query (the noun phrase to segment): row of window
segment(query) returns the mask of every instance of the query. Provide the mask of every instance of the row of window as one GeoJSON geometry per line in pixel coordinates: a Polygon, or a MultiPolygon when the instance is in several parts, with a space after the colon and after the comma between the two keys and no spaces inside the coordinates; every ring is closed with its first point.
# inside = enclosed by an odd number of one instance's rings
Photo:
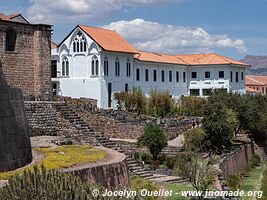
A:
{"type": "MultiPolygon", "coordinates": [[[[140,70],[138,67],[136,70],[136,81],[140,81],[140,70]]],[[[148,82],[149,80],[149,69],[145,69],[145,81],[148,82]]],[[[153,70],[153,75],[152,73],[153,81],[156,82],[157,80],[157,70],[153,70]]],[[[169,71],[168,78],[169,78],[169,82],[173,82],[173,71],[169,71]]],[[[161,81],[164,82],[165,82],[165,70],[162,70],[161,73],[161,81]]],[[[176,79],[175,77],[176,82],[177,82],[181,81],[179,79],[180,74],[179,76],[179,71],[176,71],[175,75],[176,79]]],[[[183,72],[183,82],[186,82],[186,74],[187,73],[183,72]]]]}
{"type": "MultiPolygon", "coordinates": [[[[224,78],[225,76],[224,71],[219,71],[218,74],[219,78],[224,78]]],[[[192,79],[196,79],[197,77],[197,72],[191,72],[191,77],[192,79]]],[[[205,71],[205,78],[210,78],[210,71],[205,71]]],[[[236,80],[234,81],[239,82],[239,72],[236,72],[236,77],[235,75],[236,80]]],[[[233,73],[231,70],[230,75],[230,81],[233,82],[233,73]]],[[[241,72],[240,77],[240,78],[243,82],[244,78],[244,74],[245,73],[241,72]]]]}
{"type": "MultiPolygon", "coordinates": [[[[97,56],[93,56],[92,58],[91,65],[91,75],[94,76],[98,76],[99,74],[99,62],[97,56]]],[[[69,76],[69,62],[67,57],[63,57],[61,65],[62,65],[62,76],[69,76]]],[[[109,75],[109,64],[108,59],[109,58],[105,57],[104,62],[104,75],[107,76],[109,75]]],[[[115,63],[115,76],[120,76],[120,63],[118,58],[116,58],[115,63]]],[[[129,77],[131,76],[131,66],[130,61],[131,60],[127,59],[126,68],[126,76],[129,77]]]]}

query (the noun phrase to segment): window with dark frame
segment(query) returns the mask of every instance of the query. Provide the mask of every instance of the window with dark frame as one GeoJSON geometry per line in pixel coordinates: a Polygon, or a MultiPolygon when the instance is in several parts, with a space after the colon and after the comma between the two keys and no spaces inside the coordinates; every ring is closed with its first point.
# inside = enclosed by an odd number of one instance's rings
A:
{"type": "Polygon", "coordinates": [[[237,73],[236,71],[236,82],[239,82],[239,76],[238,78],[239,74],[238,71],[237,73]]]}
{"type": "Polygon", "coordinates": [[[109,58],[105,57],[104,62],[104,75],[107,76],[108,76],[109,73],[108,68],[108,59],[109,58]]]}
{"type": "Polygon", "coordinates": [[[244,79],[244,74],[245,73],[241,72],[241,78],[242,82],[244,79]]]}
{"type": "Polygon", "coordinates": [[[69,76],[69,62],[67,57],[65,57],[67,56],[63,57],[62,62],[62,76],[69,76]]]}
{"type": "Polygon", "coordinates": [[[94,55],[92,58],[91,65],[91,75],[94,76],[98,76],[99,74],[99,62],[97,56],[94,55]]]}
{"type": "Polygon", "coordinates": [[[205,78],[210,78],[210,71],[206,71],[205,74],[205,78]]]}
{"type": "Polygon", "coordinates": [[[219,78],[224,78],[224,71],[219,71],[219,78]]]}
{"type": "Polygon", "coordinates": [[[115,65],[115,76],[120,76],[120,65],[119,60],[120,59],[116,58],[115,65]]]}
{"type": "Polygon", "coordinates": [[[153,70],[153,79],[155,83],[157,80],[157,70],[153,70]]]}
{"type": "Polygon", "coordinates": [[[129,77],[131,76],[131,68],[130,61],[131,60],[127,59],[126,70],[126,76],[129,77]]]}
{"type": "Polygon", "coordinates": [[[125,92],[128,92],[128,83],[125,83],[125,92]]]}
{"type": "Polygon", "coordinates": [[[164,82],[165,80],[165,71],[163,69],[161,72],[161,81],[164,82]]]}
{"type": "Polygon", "coordinates": [[[176,71],[176,82],[179,82],[179,71],[176,71]]]}
{"type": "Polygon", "coordinates": [[[197,72],[191,72],[191,75],[192,79],[197,78],[197,72]]]}
{"type": "Polygon", "coordinates": [[[149,70],[147,69],[145,69],[145,81],[149,81],[149,70]]]}
{"type": "Polygon", "coordinates": [[[140,69],[138,67],[136,70],[136,80],[139,81],[140,81],[140,69]]]}
{"type": "Polygon", "coordinates": [[[186,82],[186,72],[183,72],[183,82],[186,82]]]}
{"type": "Polygon", "coordinates": [[[169,82],[172,82],[172,71],[169,71],[169,82]]]}
{"type": "Polygon", "coordinates": [[[231,70],[230,75],[230,82],[233,82],[233,72],[231,70]]]}
{"type": "Polygon", "coordinates": [[[11,52],[15,51],[16,43],[17,39],[17,35],[16,31],[12,28],[8,28],[6,31],[6,51],[13,51],[11,52]]]}

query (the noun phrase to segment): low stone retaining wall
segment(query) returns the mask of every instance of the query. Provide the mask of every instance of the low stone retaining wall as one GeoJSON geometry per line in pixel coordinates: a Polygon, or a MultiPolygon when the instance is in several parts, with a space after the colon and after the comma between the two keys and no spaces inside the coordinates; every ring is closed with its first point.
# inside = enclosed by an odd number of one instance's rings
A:
{"type": "Polygon", "coordinates": [[[60,105],[64,103],[65,102],[55,101],[57,102],[51,101],[25,101],[25,108],[27,117],[29,122],[30,132],[31,136],[37,136],[48,135],[52,136],[61,134],[58,132],[64,132],[63,128],[64,129],[70,129],[74,134],[74,128],[70,127],[69,123],[65,124],[61,118],[61,114],[57,112],[56,105],[60,105]],[[61,124],[64,123],[63,125],[61,124]]]}
{"type": "Polygon", "coordinates": [[[229,176],[234,175],[239,172],[246,167],[249,163],[253,155],[257,154],[262,158],[260,159],[265,160],[265,155],[263,151],[260,147],[255,148],[255,144],[252,142],[253,143],[243,145],[239,147],[233,152],[222,159],[220,163],[220,168],[225,179],[227,179],[229,176]]]}
{"type": "Polygon", "coordinates": [[[76,110],[86,123],[92,127],[96,131],[102,132],[109,137],[114,138],[136,139],[144,133],[144,129],[145,125],[150,123],[154,124],[158,124],[164,131],[169,140],[170,140],[176,137],[181,133],[192,127],[190,119],[179,121],[171,119],[151,119],[153,118],[147,119],[133,119],[131,114],[127,117],[127,113],[123,112],[125,114],[117,114],[121,111],[108,111],[94,112],[82,109],[83,108],[76,108],[76,110]]]}
{"type": "Polygon", "coordinates": [[[110,154],[105,158],[102,160],[95,163],[87,164],[74,167],[66,169],[63,169],[63,172],[72,173],[80,177],[82,181],[91,184],[96,184],[101,185],[109,189],[112,189],[126,187],[130,187],[130,182],[129,175],[126,163],[126,157],[125,155],[120,153],[113,150],[102,147],[97,147],[106,151],[106,152],[110,154]]]}

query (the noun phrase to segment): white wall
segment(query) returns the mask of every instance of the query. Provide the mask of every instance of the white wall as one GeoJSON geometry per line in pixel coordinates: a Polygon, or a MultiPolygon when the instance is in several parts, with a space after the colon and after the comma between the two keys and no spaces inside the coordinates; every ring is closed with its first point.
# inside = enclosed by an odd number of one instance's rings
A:
{"type": "Polygon", "coordinates": [[[189,90],[192,89],[200,89],[200,96],[203,96],[202,91],[202,89],[219,89],[223,88],[228,90],[229,91],[237,92],[245,94],[245,69],[244,67],[234,66],[233,66],[212,65],[208,66],[190,66],[188,69],[188,74],[189,90]],[[239,80],[237,84],[235,81],[235,73],[239,71],[238,76],[239,74],[239,80]],[[219,71],[224,71],[224,78],[219,78],[219,71]],[[210,78],[205,78],[205,74],[206,70],[210,72],[210,78]],[[197,78],[192,78],[192,72],[197,72],[197,78]],[[233,73],[233,82],[230,81],[230,76],[231,70],[233,73]],[[242,81],[241,78],[241,72],[243,72],[244,74],[244,78],[242,81]]]}
{"type": "Polygon", "coordinates": [[[57,60],[57,64],[58,78],[53,78],[52,81],[58,82],[59,88],[58,95],[67,96],[74,98],[82,97],[96,99],[99,108],[108,108],[108,83],[112,83],[112,108],[116,108],[116,102],[114,99],[114,93],[126,90],[125,89],[125,85],[127,82],[129,90],[133,87],[140,87],[147,97],[152,88],[153,89],[164,91],[169,91],[175,98],[179,98],[182,95],[190,95],[189,89],[200,89],[200,95],[202,95],[202,89],[225,88],[230,91],[245,93],[245,68],[238,66],[218,66],[213,65],[205,66],[188,66],[149,62],[144,62],[133,59],[133,54],[114,52],[107,52],[103,50],[87,35],[83,33],[83,37],[85,37],[87,42],[87,48],[86,52],[73,52],[72,45],[79,29],[78,27],[58,48],[52,50],[52,59],[57,60]],[[92,56],[97,56],[99,63],[99,76],[92,76],[91,67],[92,56]],[[69,65],[69,77],[62,76],[62,68],[61,63],[64,56],[68,57],[69,65]],[[115,76],[115,61],[118,57],[120,64],[120,76],[115,76]],[[108,76],[104,76],[104,61],[105,57],[108,57],[108,62],[109,72],[108,76]],[[126,67],[127,59],[130,59],[131,69],[131,77],[126,77],[126,67]],[[136,81],[136,68],[140,69],[140,81],[136,81]],[[147,68],[149,72],[149,80],[145,82],[145,71],[147,68]],[[153,81],[153,70],[157,70],[157,81],[153,81]],[[197,79],[191,79],[191,72],[197,72],[197,79]],[[205,79],[205,71],[210,71],[210,79],[205,79]],[[224,71],[224,79],[219,79],[219,71],[224,71]],[[237,71],[239,74],[239,82],[235,83],[235,75],[237,71]],[[161,73],[163,69],[165,72],[164,82],[162,82],[161,73]],[[179,81],[176,83],[176,71],[179,71],[179,81]],[[172,71],[172,82],[169,81],[169,71],[172,71]],[[233,82],[230,81],[230,71],[233,71],[233,82]],[[244,72],[244,80],[241,80],[241,72],[244,72]],[[186,75],[185,83],[183,80],[183,71],[186,75]]]}
{"type": "Polygon", "coordinates": [[[151,90],[154,89],[161,91],[169,91],[173,96],[177,98],[181,96],[182,95],[186,95],[187,93],[187,82],[183,82],[183,72],[187,71],[185,66],[184,66],[159,63],[135,61],[135,68],[134,85],[139,88],[143,90],[146,96],[148,96],[151,90]],[[140,81],[137,81],[136,76],[136,69],[139,68],[140,70],[140,81]],[[145,80],[145,70],[148,69],[148,81],[145,80]],[[154,81],[154,70],[158,71],[157,72],[157,81],[154,81]],[[179,73],[179,82],[176,82],[176,71],[180,72],[179,73]],[[170,83],[169,78],[169,71],[172,71],[172,80],[170,83]],[[162,70],[164,70],[164,82],[162,82],[162,70]]]}

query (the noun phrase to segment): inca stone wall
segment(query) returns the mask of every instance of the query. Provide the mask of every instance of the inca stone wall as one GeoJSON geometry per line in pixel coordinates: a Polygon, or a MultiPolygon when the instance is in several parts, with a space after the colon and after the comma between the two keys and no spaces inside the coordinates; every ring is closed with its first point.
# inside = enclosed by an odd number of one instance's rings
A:
{"type": "Polygon", "coordinates": [[[30,129],[30,136],[39,136],[46,135],[53,136],[57,135],[58,136],[62,135],[67,136],[71,136],[79,134],[79,133],[78,129],[67,120],[63,118],[61,113],[57,110],[56,105],[64,104],[64,102],[42,101],[25,101],[24,103],[30,129]]]}
{"type": "MultiPolygon", "coordinates": [[[[102,112],[98,112],[93,113],[89,111],[82,109],[78,109],[76,110],[86,123],[96,131],[103,132],[107,136],[113,138],[120,138],[135,139],[141,136],[144,132],[144,128],[147,123],[152,123],[157,124],[157,121],[163,121],[161,120],[153,119],[129,120],[130,114],[128,113],[126,117],[124,117],[120,114],[116,113],[114,117],[113,114],[106,114],[102,112]],[[122,118],[127,118],[126,120],[122,118]]],[[[179,122],[174,120],[172,125],[169,121],[173,120],[167,120],[162,124],[158,123],[163,130],[169,140],[173,139],[183,132],[191,128],[191,122],[189,121],[179,122]]]]}
{"type": "Polygon", "coordinates": [[[229,176],[237,174],[239,172],[246,167],[254,154],[255,154],[254,143],[252,143],[250,144],[242,145],[242,146],[238,148],[232,153],[223,159],[220,164],[220,168],[225,179],[227,179],[229,176]]]}
{"type": "Polygon", "coordinates": [[[129,189],[130,185],[129,172],[126,163],[126,157],[125,155],[107,148],[103,148],[109,155],[101,161],[94,163],[85,164],[66,169],[63,169],[63,172],[70,173],[72,173],[80,177],[82,181],[90,184],[94,184],[103,186],[106,188],[111,189],[115,189],[128,187],[129,189]]]}
{"type": "Polygon", "coordinates": [[[25,113],[23,100],[23,96],[20,89],[7,87],[6,81],[2,71],[1,64],[0,65],[0,172],[12,170],[23,166],[32,161],[32,157],[31,146],[30,142],[28,125],[27,120],[25,113]]]}
{"type": "Polygon", "coordinates": [[[31,100],[38,99],[44,100],[51,99],[51,71],[50,67],[51,63],[51,25],[38,25],[28,24],[10,21],[6,21],[0,20],[0,59],[2,60],[3,70],[5,74],[8,85],[22,89],[23,94],[26,98],[31,100]],[[17,34],[16,38],[15,51],[6,51],[6,30],[12,28],[17,34]]]}

